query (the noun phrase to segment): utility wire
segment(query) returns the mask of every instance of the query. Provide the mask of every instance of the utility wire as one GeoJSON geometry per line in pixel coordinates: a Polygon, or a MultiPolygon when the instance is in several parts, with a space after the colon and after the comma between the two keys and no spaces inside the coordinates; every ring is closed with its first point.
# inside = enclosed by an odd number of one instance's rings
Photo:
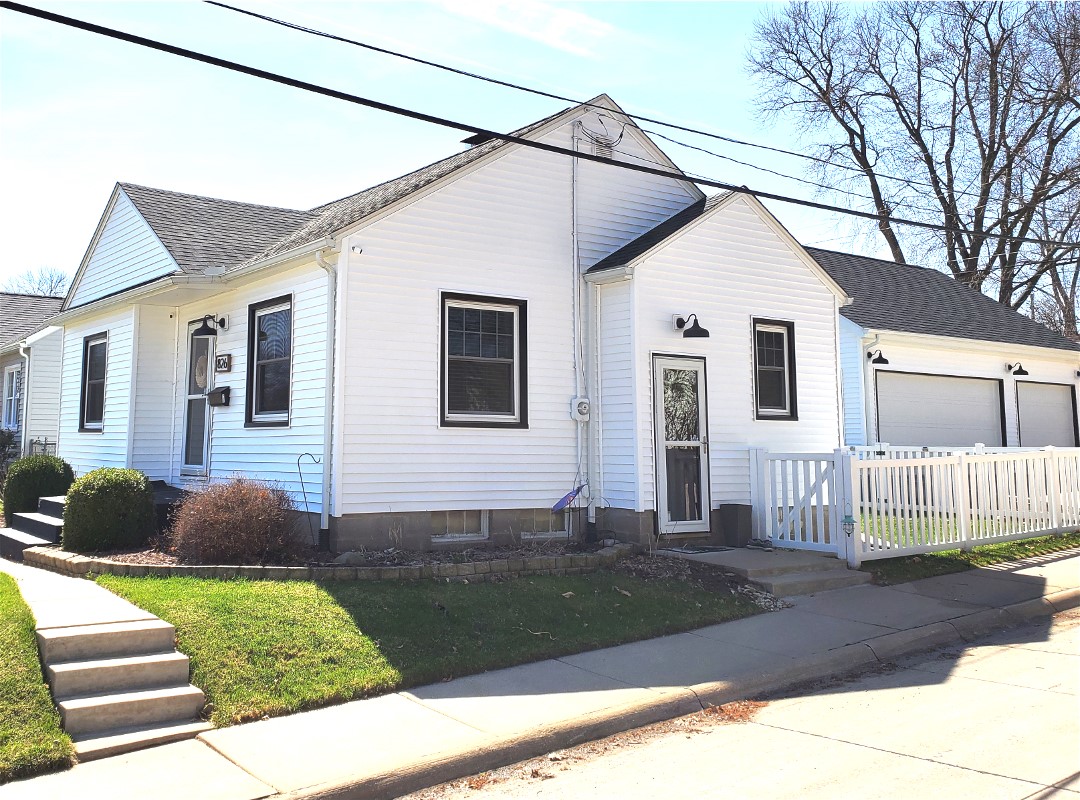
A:
{"type": "MultiPolygon", "coordinates": [[[[476,73],[378,46],[255,12],[214,0],[202,0],[207,4],[265,21],[283,27],[438,69],[450,73],[539,96],[599,110],[611,111],[605,107],[588,102],[476,73]]],[[[640,115],[623,112],[629,118],[742,146],[760,149],[811,161],[839,169],[864,174],[864,170],[858,167],[838,163],[809,154],[743,140],[640,115]]],[[[913,186],[936,188],[935,184],[912,178],[903,178],[883,173],[876,173],[877,177],[913,186]]],[[[981,195],[959,189],[956,194],[982,200],[981,195]]],[[[782,173],[765,170],[781,177],[797,180],[801,179],[782,173]]],[[[693,148],[720,158],[728,158],[699,148],[693,148]]],[[[695,146],[669,139],[673,143],[688,147],[695,146]]],[[[751,164],[745,165],[757,169],[765,169],[751,164]]],[[[828,189],[836,191],[833,187],[823,186],[828,189]]]]}
{"type": "MultiPolygon", "coordinates": [[[[1,8],[166,53],[335,99],[440,126],[543,151],[679,181],[691,180],[685,173],[624,162],[529,139],[513,134],[507,134],[348,93],[122,31],[50,12],[8,0],[1,0],[1,8]]],[[[692,179],[704,185],[723,190],[805,207],[878,221],[881,217],[873,212],[861,211],[758,190],[710,179],[692,179]]],[[[889,223],[972,236],[970,231],[916,220],[889,217],[889,223]]],[[[977,236],[997,239],[1004,238],[1023,243],[1061,245],[1054,242],[1031,238],[1010,237],[1004,234],[982,232],[977,236]]]]}

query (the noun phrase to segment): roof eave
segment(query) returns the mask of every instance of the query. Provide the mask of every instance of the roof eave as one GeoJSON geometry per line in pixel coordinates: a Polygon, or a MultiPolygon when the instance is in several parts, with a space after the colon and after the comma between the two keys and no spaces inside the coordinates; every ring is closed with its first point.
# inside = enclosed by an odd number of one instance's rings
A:
{"type": "Polygon", "coordinates": [[[950,347],[954,349],[958,347],[976,352],[1017,354],[1066,362],[1080,363],[1080,350],[1004,342],[989,340],[892,330],[891,329],[861,326],[865,332],[864,336],[880,336],[884,339],[890,339],[903,343],[950,347]]]}

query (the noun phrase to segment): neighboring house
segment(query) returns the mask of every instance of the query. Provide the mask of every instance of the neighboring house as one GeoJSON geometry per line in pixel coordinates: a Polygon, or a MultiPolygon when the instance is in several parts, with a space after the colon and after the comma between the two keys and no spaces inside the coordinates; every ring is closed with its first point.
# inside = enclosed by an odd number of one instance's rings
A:
{"type": "Polygon", "coordinates": [[[17,432],[20,453],[28,453],[32,442],[56,444],[57,436],[57,403],[60,369],[59,354],[62,337],[58,329],[45,326],[45,322],[60,310],[64,298],[7,293],[0,293],[0,419],[0,427],[17,432]],[[28,369],[32,351],[35,357],[32,368],[28,369]]]}
{"type": "Polygon", "coordinates": [[[855,300],[842,310],[841,337],[844,383],[845,444],[854,445],[881,443],[904,446],[968,446],[980,443],[990,446],[1078,446],[1077,388],[1080,366],[1080,345],[935,270],[807,247],[808,251],[855,300]]]}
{"type": "MultiPolygon", "coordinates": [[[[274,208],[117,184],[55,324],[64,326],[59,452],[80,474],[102,465],[134,467],[176,486],[195,486],[241,474],[277,481],[328,528],[334,549],[373,546],[429,547],[438,542],[559,535],[588,519],[629,539],[644,541],[656,533],[719,534],[725,510],[750,503],[748,447],[832,449],[841,443],[838,311],[846,294],[756,200],[736,193],[707,199],[691,180],[654,176],[475,136],[467,150],[402,177],[308,211],[274,208]],[[578,514],[551,513],[555,501],[582,485],[578,514]]],[[[623,161],[679,168],[603,94],[586,106],[571,107],[515,134],[623,161]]]]}

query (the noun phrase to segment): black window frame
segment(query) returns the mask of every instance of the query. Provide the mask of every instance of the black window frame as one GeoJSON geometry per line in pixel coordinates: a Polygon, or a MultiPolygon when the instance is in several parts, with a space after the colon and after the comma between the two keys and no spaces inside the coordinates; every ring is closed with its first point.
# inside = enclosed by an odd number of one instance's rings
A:
{"type": "Polygon", "coordinates": [[[795,323],[790,321],[760,318],[753,318],[751,330],[753,361],[753,403],[756,420],[769,421],[798,421],[795,335],[795,323]],[[758,347],[758,328],[783,328],[785,333],[787,393],[788,410],[762,408],[760,403],[759,382],[760,373],[758,347]]]}
{"type": "Polygon", "coordinates": [[[100,433],[104,431],[104,423],[108,366],[108,331],[87,335],[83,340],[82,368],[80,388],[79,432],[100,433]],[[90,385],[89,372],[89,366],[90,348],[97,345],[102,345],[105,349],[105,374],[99,379],[95,379],[95,383],[100,382],[102,390],[101,418],[96,420],[87,420],[87,396],[90,385]]]}
{"type": "Polygon", "coordinates": [[[459,427],[507,429],[528,429],[527,300],[452,292],[440,292],[440,350],[439,354],[440,372],[440,427],[459,427]],[[471,419],[465,415],[451,413],[448,409],[448,364],[449,360],[447,336],[448,324],[448,309],[451,303],[461,306],[479,308],[500,306],[516,308],[515,355],[515,414],[504,419],[496,418],[503,415],[490,415],[480,419],[471,419]]]}
{"type": "Polygon", "coordinates": [[[247,382],[247,389],[245,393],[245,428],[288,428],[291,423],[293,376],[293,357],[295,342],[295,306],[292,294],[287,294],[248,305],[247,382]],[[270,416],[257,415],[255,411],[255,394],[257,383],[257,320],[259,313],[271,308],[287,304],[290,312],[289,337],[289,396],[287,408],[283,416],[278,415],[270,416]]]}

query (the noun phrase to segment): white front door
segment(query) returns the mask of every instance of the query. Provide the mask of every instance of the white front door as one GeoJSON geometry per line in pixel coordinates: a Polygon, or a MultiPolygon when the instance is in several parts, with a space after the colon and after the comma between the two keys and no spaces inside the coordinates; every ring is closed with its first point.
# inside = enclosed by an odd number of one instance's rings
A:
{"type": "Polygon", "coordinates": [[[657,493],[660,534],[708,532],[710,508],[705,381],[705,363],[703,359],[683,357],[654,357],[654,419],[657,459],[657,493]]]}
{"type": "Polygon", "coordinates": [[[191,334],[200,323],[192,323],[188,328],[188,362],[185,387],[185,419],[181,475],[207,475],[207,459],[210,431],[210,414],[206,394],[212,387],[214,348],[214,338],[195,337],[191,334]]]}

